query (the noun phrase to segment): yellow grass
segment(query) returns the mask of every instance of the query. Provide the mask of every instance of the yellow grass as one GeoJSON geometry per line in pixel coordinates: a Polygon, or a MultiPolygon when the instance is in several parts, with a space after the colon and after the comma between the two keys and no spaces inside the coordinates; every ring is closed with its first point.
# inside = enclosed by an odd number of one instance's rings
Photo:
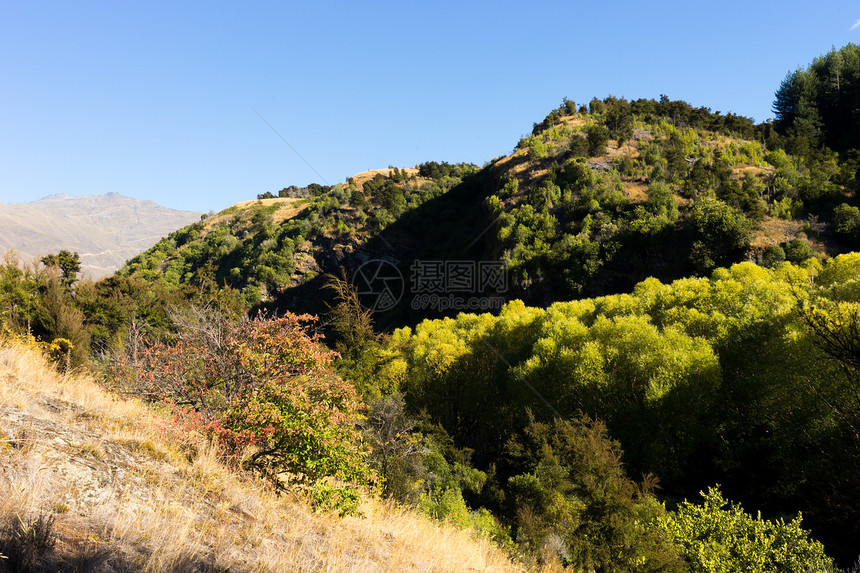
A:
{"type": "Polygon", "coordinates": [[[0,517],[54,515],[57,535],[56,553],[60,559],[98,550],[115,567],[146,571],[209,570],[226,571],[524,571],[494,545],[448,525],[440,525],[412,511],[368,497],[362,502],[363,517],[342,518],[315,513],[299,498],[275,496],[265,484],[222,466],[211,446],[171,428],[170,422],[142,402],[112,396],[87,375],[58,375],[33,348],[9,341],[0,343],[0,517]]]}
{"type": "MultiPolygon", "coordinates": [[[[370,170],[356,174],[351,178],[357,187],[363,189],[364,183],[370,180],[378,174],[381,174],[387,177],[393,170],[393,168],[388,168],[384,169],[370,170]]],[[[418,168],[405,168],[401,170],[410,176],[417,176],[418,172],[418,168]]]]}
{"type": "Polygon", "coordinates": [[[275,224],[280,223],[295,216],[301,209],[297,203],[302,199],[294,198],[269,198],[240,202],[233,207],[243,210],[258,204],[265,206],[278,205],[278,209],[271,214],[272,219],[275,224]]]}

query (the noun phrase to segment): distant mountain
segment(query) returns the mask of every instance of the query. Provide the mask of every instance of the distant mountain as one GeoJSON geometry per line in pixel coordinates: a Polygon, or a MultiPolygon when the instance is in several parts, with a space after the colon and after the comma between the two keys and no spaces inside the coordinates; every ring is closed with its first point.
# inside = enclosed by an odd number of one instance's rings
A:
{"type": "Polygon", "coordinates": [[[200,219],[202,213],[169,209],[151,201],[143,201],[114,193],[101,195],[72,196],[63,194],[52,195],[30,203],[0,203],[0,254],[13,250],[25,261],[64,249],[78,252],[82,263],[82,273],[89,278],[97,279],[114,273],[125,261],[146,250],[167,234],[200,219]]]}

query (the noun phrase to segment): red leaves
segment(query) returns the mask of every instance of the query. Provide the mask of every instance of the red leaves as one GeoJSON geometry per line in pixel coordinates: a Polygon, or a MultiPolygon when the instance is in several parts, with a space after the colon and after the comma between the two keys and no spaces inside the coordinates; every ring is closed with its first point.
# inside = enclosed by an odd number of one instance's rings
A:
{"type": "Polygon", "coordinates": [[[332,373],[329,365],[337,355],[320,344],[318,334],[307,332],[317,318],[307,315],[287,315],[276,318],[259,318],[215,326],[225,333],[223,337],[195,336],[195,331],[181,332],[173,344],[144,340],[135,360],[121,368],[130,384],[139,395],[171,404],[182,423],[218,438],[226,454],[237,460],[246,452],[249,466],[269,478],[280,488],[296,485],[315,487],[332,478],[339,482],[367,481],[370,471],[364,461],[365,451],[356,425],[366,408],[353,386],[332,373]]]}

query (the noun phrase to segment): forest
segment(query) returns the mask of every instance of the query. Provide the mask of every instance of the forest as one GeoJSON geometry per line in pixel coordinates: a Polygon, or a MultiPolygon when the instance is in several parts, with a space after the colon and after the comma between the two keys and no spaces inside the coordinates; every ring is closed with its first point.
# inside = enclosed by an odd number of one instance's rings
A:
{"type": "Polygon", "coordinates": [[[762,123],[668,99],[596,98],[580,106],[566,98],[517,143],[511,154],[478,165],[429,161],[411,168],[392,167],[332,186],[284,187],[181,228],[98,283],[80,279],[78,254],[64,250],[28,264],[10,252],[0,266],[0,335],[37,343],[61,370],[90,369],[115,391],[151,402],[218,443],[224,460],[269,481],[279,491],[301,492],[321,511],[353,515],[362,495],[379,495],[492,539],[534,570],[611,571],[855,571],[860,551],[860,302],[860,145],[860,47],[851,44],[815,59],[775,87],[774,120],[762,123]],[[475,302],[493,297],[504,303],[490,313],[417,305],[419,273],[451,262],[495,269],[503,280],[446,282],[433,293],[475,302]],[[396,268],[406,287],[386,308],[369,307],[354,277],[371,260],[396,268]]]}

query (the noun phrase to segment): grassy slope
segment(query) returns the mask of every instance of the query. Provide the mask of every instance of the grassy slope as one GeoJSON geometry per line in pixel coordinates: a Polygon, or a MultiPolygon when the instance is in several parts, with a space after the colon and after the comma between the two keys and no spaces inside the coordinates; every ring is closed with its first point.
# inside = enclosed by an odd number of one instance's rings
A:
{"type": "Polygon", "coordinates": [[[499,549],[450,526],[439,525],[412,512],[368,498],[363,505],[364,517],[341,518],[313,513],[302,500],[276,496],[261,483],[230,471],[218,462],[212,449],[172,428],[169,420],[138,401],[121,399],[104,390],[89,376],[59,375],[33,350],[13,342],[0,343],[0,519],[4,523],[28,522],[38,515],[53,516],[57,541],[34,571],[47,569],[109,571],[521,571],[499,549]]]}

